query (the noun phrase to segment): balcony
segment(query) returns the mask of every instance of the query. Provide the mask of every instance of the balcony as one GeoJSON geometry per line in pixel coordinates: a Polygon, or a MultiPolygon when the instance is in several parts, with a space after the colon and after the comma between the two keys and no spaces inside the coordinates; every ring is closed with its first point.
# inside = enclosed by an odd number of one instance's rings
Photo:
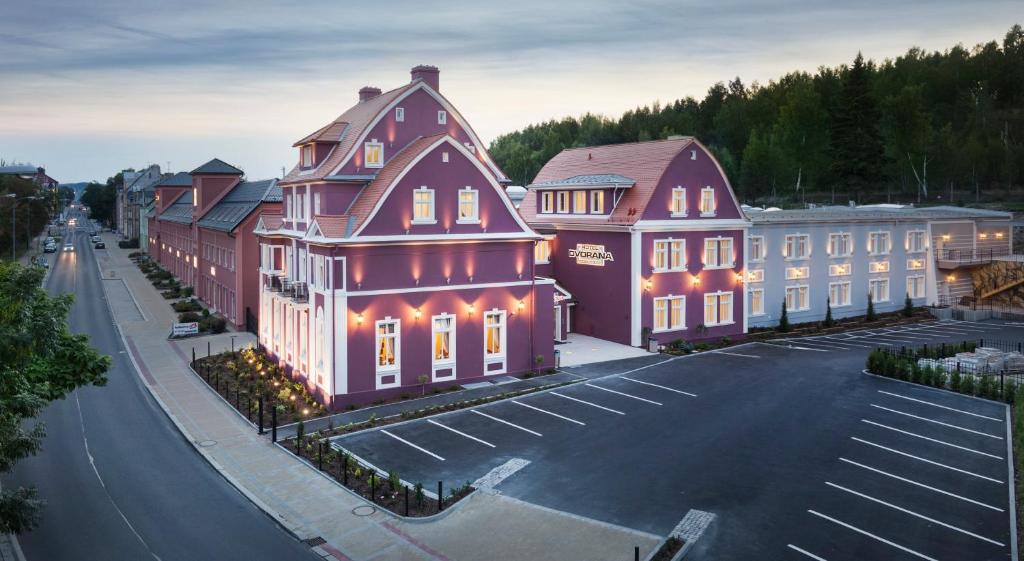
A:
{"type": "Polygon", "coordinates": [[[292,283],[293,291],[292,297],[295,302],[300,303],[304,303],[308,302],[309,295],[307,282],[296,282],[292,283]]]}
{"type": "Polygon", "coordinates": [[[981,249],[968,248],[956,249],[936,249],[936,265],[941,269],[955,269],[961,267],[970,267],[988,264],[994,261],[1007,261],[1024,260],[1024,255],[1013,255],[1008,247],[981,249]]]}
{"type": "Polygon", "coordinates": [[[280,292],[283,290],[283,286],[287,279],[277,275],[271,275],[266,278],[266,290],[272,292],[280,292]]]}

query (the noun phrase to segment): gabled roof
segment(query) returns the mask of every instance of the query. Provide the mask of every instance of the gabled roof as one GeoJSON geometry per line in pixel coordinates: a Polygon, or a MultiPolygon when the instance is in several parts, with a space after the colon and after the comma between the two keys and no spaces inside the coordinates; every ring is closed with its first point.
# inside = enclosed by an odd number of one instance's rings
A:
{"type": "Polygon", "coordinates": [[[313,142],[336,143],[339,141],[349,123],[344,121],[335,121],[328,124],[293,144],[293,148],[313,142]]]}
{"type": "Polygon", "coordinates": [[[278,202],[282,200],[281,190],[276,179],[239,183],[198,220],[198,226],[205,228],[229,232],[233,230],[263,202],[278,202]]]}
{"type": "Polygon", "coordinates": [[[158,187],[164,186],[169,187],[192,187],[192,176],[187,172],[179,172],[172,175],[168,175],[154,185],[158,187]]]}
{"type": "Polygon", "coordinates": [[[243,171],[222,161],[222,160],[215,158],[191,171],[191,174],[219,174],[244,175],[243,171]]]}
{"type": "Polygon", "coordinates": [[[577,188],[586,187],[614,187],[625,188],[632,187],[635,183],[634,179],[617,174],[589,174],[587,175],[578,175],[563,179],[532,183],[526,188],[537,189],[544,189],[568,187],[573,187],[577,188]]]}
{"type": "Polygon", "coordinates": [[[278,213],[266,213],[261,214],[254,229],[257,232],[272,232],[280,229],[283,225],[283,216],[278,213]]]}
{"type": "Polygon", "coordinates": [[[5,175],[10,174],[22,175],[23,174],[37,174],[38,168],[30,164],[13,164],[0,167],[0,173],[5,175]]]}
{"type": "Polygon", "coordinates": [[[158,216],[158,219],[166,221],[184,224],[190,224],[192,220],[192,205],[193,199],[191,190],[186,190],[170,205],[158,216]]]}
{"type": "Polygon", "coordinates": [[[313,220],[310,226],[309,231],[313,237],[318,235],[327,238],[339,238],[348,237],[353,230],[349,228],[353,223],[351,215],[330,216],[322,215],[316,215],[313,220]]]}
{"type": "MultiPolygon", "coordinates": [[[[573,178],[581,176],[618,175],[635,181],[632,188],[626,190],[609,219],[609,223],[631,224],[639,220],[668,165],[682,151],[695,142],[691,136],[663,140],[607,145],[563,150],[543,167],[534,180],[534,184],[545,184],[553,182],[565,182],[573,178]],[[628,212],[632,208],[637,210],[633,215],[628,212]]],[[[530,188],[519,207],[519,213],[529,222],[537,221],[537,191],[530,188]]],[[[555,217],[552,221],[571,222],[574,218],[567,214],[564,219],[555,217]]]]}

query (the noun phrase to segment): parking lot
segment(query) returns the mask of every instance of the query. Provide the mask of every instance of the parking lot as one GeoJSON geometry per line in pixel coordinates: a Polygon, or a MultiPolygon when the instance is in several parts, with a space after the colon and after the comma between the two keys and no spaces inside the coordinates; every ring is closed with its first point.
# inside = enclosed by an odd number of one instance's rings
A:
{"type": "Polygon", "coordinates": [[[530,462],[495,487],[499,492],[551,508],[664,535],[692,508],[715,513],[718,517],[688,559],[1010,559],[1012,543],[1007,410],[1003,405],[861,374],[867,350],[877,344],[910,345],[984,338],[1024,340],[1024,329],[1014,324],[945,321],[749,344],[682,357],[645,358],[567,369],[589,379],[574,385],[475,408],[389,426],[336,439],[335,443],[379,467],[398,470],[403,479],[431,488],[441,479],[447,488],[472,481],[515,458],[530,462]]]}

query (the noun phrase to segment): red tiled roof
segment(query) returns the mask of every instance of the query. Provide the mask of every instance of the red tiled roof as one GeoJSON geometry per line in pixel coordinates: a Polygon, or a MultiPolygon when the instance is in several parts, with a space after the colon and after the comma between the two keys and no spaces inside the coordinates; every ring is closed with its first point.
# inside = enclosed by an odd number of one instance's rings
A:
{"type": "Polygon", "coordinates": [[[302,168],[298,164],[282,179],[281,183],[316,180],[321,179],[331,173],[335,167],[342,163],[360,136],[380,112],[395,99],[412,87],[416,86],[418,82],[412,82],[365,101],[359,102],[330,123],[303,139],[300,143],[307,142],[311,139],[315,138],[323,142],[338,142],[325,161],[310,173],[301,174],[302,168]]]}
{"type": "Polygon", "coordinates": [[[264,227],[268,231],[279,230],[283,224],[283,217],[279,214],[262,214],[260,218],[263,222],[264,227]]]}
{"type": "Polygon", "coordinates": [[[324,237],[331,238],[339,238],[346,237],[347,230],[347,226],[350,220],[350,215],[331,216],[323,215],[315,215],[314,219],[324,237]]]}
{"type": "Polygon", "coordinates": [[[353,219],[352,232],[357,232],[372,211],[391,183],[403,170],[410,163],[421,153],[434,143],[448,135],[442,134],[418,138],[400,151],[380,170],[375,179],[364,188],[350,206],[349,213],[353,219]]]}
{"type": "MultiPolygon", "coordinates": [[[[674,157],[695,141],[691,136],[685,138],[599,146],[564,150],[549,161],[536,176],[534,183],[560,180],[580,175],[607,174],[617,174],[634,179],[636,184],[626,191],[608,221],[612,223],[631,224],[639,220],[665,170],[674,157]],[[632,215],[628,214],[631,208],[637,211],[632,215]]],[[[519,212],[527,222],[538,222],[536,191],[530,188],[520,204],[519,212]]],[[[573,222],[572,214],[562,218],[552,218],[551,222],[573,222]]],[[[539,220],[548,221],[549,217],[545,216],[539,220]]]]}

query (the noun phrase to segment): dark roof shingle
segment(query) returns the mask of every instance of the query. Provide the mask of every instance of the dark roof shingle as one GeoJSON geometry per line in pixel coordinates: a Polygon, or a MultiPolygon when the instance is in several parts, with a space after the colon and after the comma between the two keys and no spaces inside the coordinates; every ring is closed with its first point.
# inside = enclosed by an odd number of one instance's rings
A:
{"type": "Polygon", "coordinates": [[[243,171],[219,159],[215,158],[191,171],[190,174],[220,174],[243,175],[243,171]]]}
{"type": "Polygon", "coordinates": [[[197,221],[200,227],[230,232],[236,228],[241,222],[263,202],[280,202],[282,198],[281,190],[276,179],[239,183],[197,221]]]}

